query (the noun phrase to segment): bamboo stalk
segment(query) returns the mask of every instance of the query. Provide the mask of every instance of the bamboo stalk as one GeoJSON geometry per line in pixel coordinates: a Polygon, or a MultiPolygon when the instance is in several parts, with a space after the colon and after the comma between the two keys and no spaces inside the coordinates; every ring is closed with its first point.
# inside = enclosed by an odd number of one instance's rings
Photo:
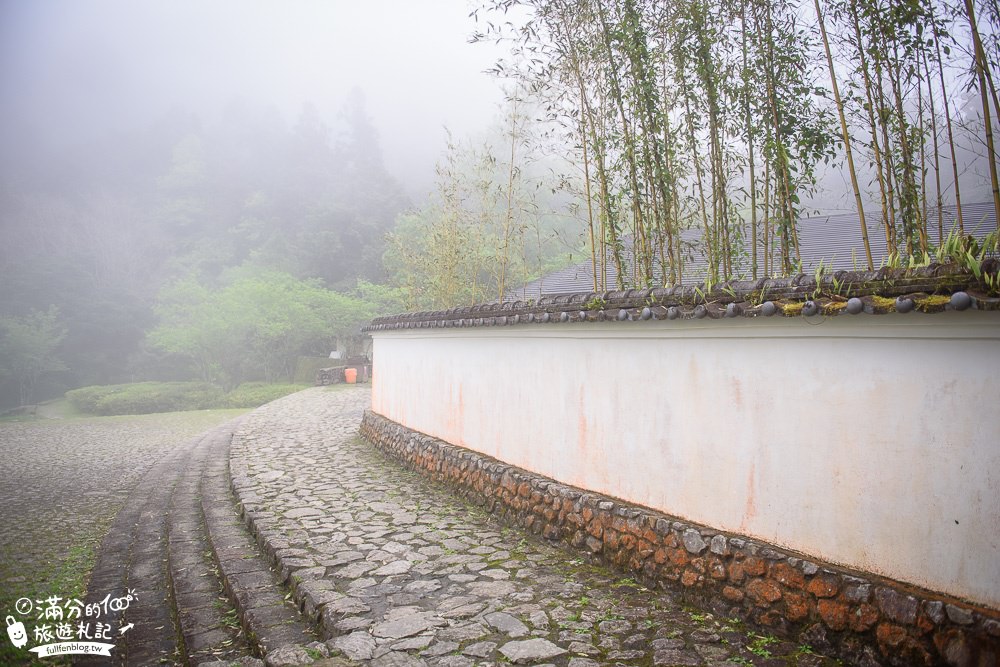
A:
{"type": "Polygon", "coordinates": [[[947,88],[944,77],[944,69],[940,37],[934,13],[933,3],[928,3],[928,10],[930,14],[931,22],[934,27],[934,42],[939,83],[942,93],[942,99],[945,116],[947,134],[952,166],[953,182],[955,191],[956,219],[960,236],[964,236],[964,224],[962,212],[959,171],[952,124],[947,88]]]}
{"type": "MultiPolygon", "coordinates": [[[[987,149],[987,155],[990,173],[996,225],[1000,230],[1000,184],[998,180],[997,157],[994,144],[994,139],[987,85],[987,72],[989,67],[979,33],[972,0],[965,0],[966,15],[968,19],[974,47],[974,63],[979,84],[987,149]]],[[[1000,113],[1000,106],[998,106],[998,113],[1000,113]]]]}
{"type": "Polygon", "coordinates": [[[925,76],[928,86],[928,100],[930,109],[931,127],[931,134],[933,138],[933,154],[936,196],[936,203],[938,227],[938,246],[943,245],[943,197],[941,181],[940,158],[940,150],[938,138],[937,119],[932,82],[926,49],[922,54],[925,76]]]}
{"type": "Polygon", "coordinates": [[[751,114],[750,95],[748,78],[749,72],[746,16],[747,0],[742,0],[741,11],[743,78],[744,88],[743,92],[744,112],[746,126],[749,178],[749,191],[751,202],[751,259],[752,279],[758,280],[757,216],[756,185],[754,155],[754,141],[753,124],[751,114]]]}
{"type": "Polygon", "coordinates": [[[832,89],[839,117],[846,158],[857,210],[859,218],[868,270],[874,270],[874,266],[861,194],[851,146],[851,137],[849,132],[843,104],[835,72],[832,54],[819,0],[814,0],[814,5],[827,60],[832,89]]]}

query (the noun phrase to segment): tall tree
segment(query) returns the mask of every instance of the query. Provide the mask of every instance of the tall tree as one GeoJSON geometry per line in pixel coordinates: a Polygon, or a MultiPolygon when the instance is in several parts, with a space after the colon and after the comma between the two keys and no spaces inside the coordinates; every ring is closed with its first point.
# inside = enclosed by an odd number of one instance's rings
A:
{"type": "Polygon", "coordinates": [[[28,405],[34,400],[35,390],[40,379],[49,374],[68,370],[59,353],[59,347],[67,333],[60,319],[58,309],[51,306],[47,311],[34,310],[23,316],[9,316],[0,318],[0,371],[17,385],[21,406],[28,405]]]}

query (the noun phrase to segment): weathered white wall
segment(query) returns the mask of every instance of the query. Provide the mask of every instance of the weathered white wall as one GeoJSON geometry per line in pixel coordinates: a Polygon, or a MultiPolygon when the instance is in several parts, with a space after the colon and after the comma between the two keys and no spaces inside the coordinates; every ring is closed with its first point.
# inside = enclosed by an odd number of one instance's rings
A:
{"type": "Polygon", "coordinates": [[[952,312],[942,314],[705,321],[565,324],[375,332],[373,411],[408,427],[578,487],[594,490],[725,531],[759,538],[812,556],[1000,608],[1000,313],[952,312]]]}

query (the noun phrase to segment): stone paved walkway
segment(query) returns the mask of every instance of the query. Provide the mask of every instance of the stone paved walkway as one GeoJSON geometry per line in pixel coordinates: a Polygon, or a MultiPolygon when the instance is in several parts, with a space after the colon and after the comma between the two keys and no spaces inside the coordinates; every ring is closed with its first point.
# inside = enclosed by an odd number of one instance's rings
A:
{"type": "Polygon", "coordinates": [[[489,515],[388,460],[357,436],[358,424],[370,398],[367,387],[314,388],[270,404],[250,415],[233,437],[230,465],[237,494],[264,550],[276,559],[302,611],[317,623],[332,652],[371,666],[441,665],[451,667],[509,664],[548,664],[572,667],[603,665],[836,665],[809,648],[751,632],[740,623],[679,604],[669,593],[652,591],[608,570],[588,565],[578,556],[501,525],[489,515]]]}
{"type": "Polygon", "coordinates": [[[118,613],[105,618],[115,635],[115,649],[110,659],[96,656],[80,657],[74,662],[82,667],[116,665],[207,665],[234,664],[263,667],[265,663],[254,656],[264,656],[269,667],[310,661],[306,648],[312,643],[319,655],[327,651],[294,608],[286,603],[281,585],[238,518],[228,475],[229,447],[237,419],[180,445],[150,468],[138,483],[103,541],[88,588],[86,604],[99,605],[101,600],[128,591],[130,604],[118,613]]]}
{"type": "Polygon", "coordinates": [[[237,411],[206,411],[163,415],[0,423],[0,599],[4,606],[20,596],[47,593],[65,595],[73,591],[58,588],[78,580],[83,584],[92,562],[92,553],[136,484],[146,471],[180,444],[203,431],[235,416],[237,411]]]}

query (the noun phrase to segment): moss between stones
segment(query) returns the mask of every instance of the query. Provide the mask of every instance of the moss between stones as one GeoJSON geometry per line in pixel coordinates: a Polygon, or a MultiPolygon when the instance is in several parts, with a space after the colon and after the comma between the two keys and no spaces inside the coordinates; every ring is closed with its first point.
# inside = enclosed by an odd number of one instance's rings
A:
{"type": "Polygon", "coordinates": [[[800,315],[802,310],[804,306],[804,302],[794,302],[792,303],[781,304],[782,310],[785,316],[795,316],[800,315]]]}
{"type": "Polygon", "coordinates": [[[822,309],[823,314],[830,315],[836,314],[845,309],[847,305],[846,301],[833,301],[823,306],[822,309]]]}
{"type": "Polygon", "coordinates": [[[943,310],[951,301],[951,296],[935,295],[925,297],[916,300],[916,307],[923,312],[933,312],[943,310]]]}
{"type": "Polygon", "coordinates": [[[869,298],[874,308],[878,312],[887,312],[895,310],[895,299],[874,295],[869,298]]]}

